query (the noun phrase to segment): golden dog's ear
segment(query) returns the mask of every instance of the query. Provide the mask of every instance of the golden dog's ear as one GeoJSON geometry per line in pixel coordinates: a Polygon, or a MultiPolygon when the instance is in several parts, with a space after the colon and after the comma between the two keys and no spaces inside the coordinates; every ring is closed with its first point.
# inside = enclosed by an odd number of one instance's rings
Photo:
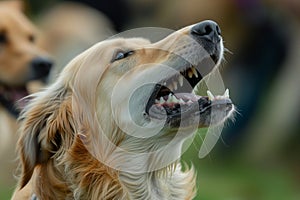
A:
{"type": "Polygon", "coordinates": [[[25,9],[25,5],[23,1],[19,0],[5,0],[7,1],[0,2],[0,6],[1,5],[7,6],[13,9],[16,9],[20,11],[24,11],[25,9]]]}
{"type": "Polygon", "coordinates": [[[65,89],[53,89],[49,89],[36,94],[25,109],[20,118],[21,127],[20,130],[21,134],[18,143],[18,149],[22,170],[21,175],[20,188],[23,188],[29,181],[33,173],[35,166],[46,164],[51,156],[52,156],[61,148],[62,144],[73,140],[74,132],[74,123],[72,113],[72,108],[71,97],[65,89]]]}

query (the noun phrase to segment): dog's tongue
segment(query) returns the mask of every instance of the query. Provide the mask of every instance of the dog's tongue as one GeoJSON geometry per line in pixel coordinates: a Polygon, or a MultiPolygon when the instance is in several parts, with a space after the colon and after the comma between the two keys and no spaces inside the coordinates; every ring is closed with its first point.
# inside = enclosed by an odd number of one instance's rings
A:
{"type": "Polygon", "coordinates": [[[22,101],[23,98],[29,95],[29,94],[26,88],[24,87],[1,87],[0,90],[0,95],[2,96],[8,101],[12,103],[17,105],[19,107],[24,107],[25,105],[25,101],[22,101]]]}
{"type": "Polygon", "coordinates": [[[174,96],[176,96],[177,99],[184,99],[182,100],[187,101],[192,100],[190,101],[194,102],[198,101],[201,97],[201,96],[196,95],[192,93],[175,93],[174,96]]]}
{"type": "Polygon", "coordinates": [[[17,88],[19,89],[15,89],[10,92],[11,93],[11,97],[14,101],[18,101],[22,99],[23,98],[28,95],[28,93],[26,89],[27,88],[17,88]]]}

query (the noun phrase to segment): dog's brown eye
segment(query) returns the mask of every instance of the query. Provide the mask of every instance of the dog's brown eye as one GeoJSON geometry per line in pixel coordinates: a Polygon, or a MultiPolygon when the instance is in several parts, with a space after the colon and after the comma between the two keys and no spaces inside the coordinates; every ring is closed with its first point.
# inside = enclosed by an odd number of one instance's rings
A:
{"type": "Polygon", "coordinates": [[[33,43],[35,42],[35,36],[33,35],[29,35],[28,38],[29,41],[33,43]]]}
{"type": "Polygon", "coordinates": [[[135,51],[130,51],[124,52],[121,51],[117,52],[113,60],[114,61],[123,59],[133,54],[134,52],[135,51]]]}
{"type": "Polygon", "coordinates": [[[0,34],[0,44],[3,44],[7,42],[7,37],[5,31],[1,31],[0,34]]]}

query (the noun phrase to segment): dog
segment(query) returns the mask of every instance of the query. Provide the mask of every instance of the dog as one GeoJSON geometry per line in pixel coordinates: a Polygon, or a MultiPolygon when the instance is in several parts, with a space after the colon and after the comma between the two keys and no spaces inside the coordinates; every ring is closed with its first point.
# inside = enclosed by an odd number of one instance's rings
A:
{"type": "Polygon", "coordinates": [[[194,135],[196,129],[222,123],[235,111],[227,90],[223,96],[213,96],[209,91],[207,96],[200,96],[191,92],[202,79],[219,65],[223,57],[223,45],[219,27],[215,22],[207,20],[181,29],[156,42],[152,42],[143,38],[112,38],[98,43],[75,58],[64,68],[56,82],[43,91],[32,95],[20,118],[21,126],[18,147],[21,169],[18,185],[12,199],[141,199],[192,199],[196,194],[194,167],[183,167],[179,161],[183,143],[194,135]]]}
{"type": "Polygon", "coordinates": [[[16,133],[18,128],[17,119],[21,108],[25,102],[18,101],[29,94],[29,88],[29,81],[33,85],[31,81],[45,81],[51,69],[52,64],[53,64],[47,53],[38,47],[37,43],[39,36],[39,32],[29,20],[25,16],[22,12],[23,6],[21,1],[1,1],[0,4],[0,134],[0,154],[2,162],[1,169],[1,182],[5,180],[6,185],[15,184],[10,182],[13,178],[5,177],[12,174],[7,171],[12,171],[13,167],[12,163],[17,137],[16,133]]]}

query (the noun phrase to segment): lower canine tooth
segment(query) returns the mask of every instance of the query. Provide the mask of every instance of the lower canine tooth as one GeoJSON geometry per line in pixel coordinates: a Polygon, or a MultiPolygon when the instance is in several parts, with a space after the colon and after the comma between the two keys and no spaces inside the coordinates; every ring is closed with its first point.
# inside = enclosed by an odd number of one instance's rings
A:
{"type": "Polygon", "coordinates": [[[165,103],[165,101],[163,97],[160,97],[159,103],[161,104],[165,103]]]}
{"type": "Polygon", "coordinates": [[[172,102],[177,103],[180,101],[173,95],[172,98],[172,102]]]}
{"type": "Polygon", "coordinates": [[[213,94],[208,90],[207,93],[209,100],[213,100],[215,98],[213,94]]]}
{"type": "Polygon", "coordinates": [[[173,95],[171,94],[168,95],[167,103],[171,103],[173,98],[173,95]]]}
{"type": "Polygon", "coordinates": [[[226,89],[223,95],[223,97],[228,98],[229,98],[229,89],[226,89]]]}

